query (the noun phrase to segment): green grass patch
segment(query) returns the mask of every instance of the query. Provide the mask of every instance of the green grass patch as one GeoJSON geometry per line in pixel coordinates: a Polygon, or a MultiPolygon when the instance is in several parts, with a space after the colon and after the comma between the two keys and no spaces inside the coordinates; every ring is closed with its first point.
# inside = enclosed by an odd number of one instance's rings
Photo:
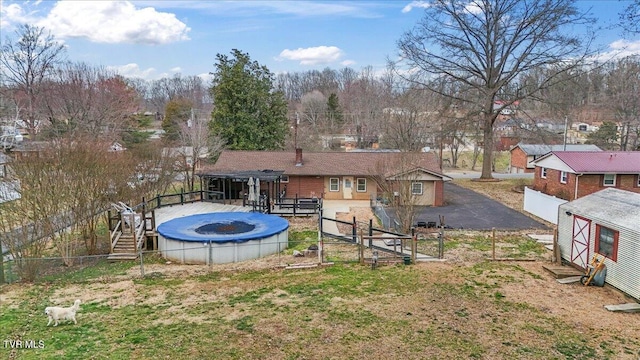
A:
{"type": "Polygon", "coordinates": [[[37,283],[84,283],[102,277],[125,275],[129,269],[137,265],[133,262],[108,262],[107,260],[103,260],[94,265],[77,270],[53,275],[46,275],[39,278],[37,283]]]}

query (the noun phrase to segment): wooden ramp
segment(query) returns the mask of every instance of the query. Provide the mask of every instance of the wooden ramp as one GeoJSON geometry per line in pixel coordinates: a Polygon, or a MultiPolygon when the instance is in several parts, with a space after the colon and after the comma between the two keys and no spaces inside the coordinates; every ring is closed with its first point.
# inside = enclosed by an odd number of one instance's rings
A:
{"type": "Polygon", "coordinates": [[[640,312],[640,304],[638,303],[625,303],[627,304],[607,305],[604,306],[607,310],[615,312],[640,312]]]}
{"type": "Polygon", "coordinates": [[[581,271],[570,266],[564,266],[553,264],[547,264],[542,266],[545,270],[549,272],[557,279],[579,276],[585,275],[583,274],[585,273],[581,271]]]}

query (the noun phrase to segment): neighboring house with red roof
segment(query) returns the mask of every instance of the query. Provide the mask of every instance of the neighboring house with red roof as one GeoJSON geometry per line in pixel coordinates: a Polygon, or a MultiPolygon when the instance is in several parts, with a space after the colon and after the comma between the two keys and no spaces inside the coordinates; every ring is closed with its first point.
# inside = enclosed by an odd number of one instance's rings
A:
{"type": "Polygon", "coordinates": [[[510,161],[509,172],[514,173],[533,173],[535,170],[535,165],[533,162],[548,153],[552,151],[600,151],[601,149],[595,145],[583,144],[552,145],[540,144],[527,144],[519,143],[510,149],[510,161]]]}
{"type": "Polygon", "coordinates": [[[640,193],[640,152],[598,151],[594,152],[574,151],[552,151],[533,162],[535,169],[533,187],[525,188],[523,209],[528,212],[549,222],[557,224],[558,220],[558,207],[568,201],[577,199],[607,188],[613,188],[640,193]]]}
{"type": "Polygon", "coordinates": [[[640,193],[640,152],[601,151],[597,152],[554,151],[534,161],[535,171],[533,188],[546,194],[567,200],[573,200],[609,187],[640,193]]]}
{"type": "Polygon", "coordinates": [[[426,152],[416,153],[384,152],[380,151],[364,152],[311,152],[303,154],[301,148],[294,151],[223,151],[214,165],[203,167],[199,174],[204,182],[203,186],[210,191],[224,191],[228,198],[240,198],[243,194],[249,176],[267,179],[268,183],[266,190],[290,198],[310,198],[367,200],[381,196],[380,181],[399,182],[410,182],[410,189],[416,205],[443,206],[443,182],[451,179],[442,173],[435,154],[426,152]]]}

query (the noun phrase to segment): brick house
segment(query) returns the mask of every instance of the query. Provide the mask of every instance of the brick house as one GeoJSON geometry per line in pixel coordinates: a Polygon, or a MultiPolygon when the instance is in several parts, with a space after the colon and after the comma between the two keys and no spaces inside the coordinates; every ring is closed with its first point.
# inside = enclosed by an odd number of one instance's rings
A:
{"type": "Polygon", "coordinates": [[[548,195],[554,196],[566,200],[574,200],[606,188],[615,188],[640,193],[640,152],[601,151],[597,152],[553,151],[534,161],[535,171],[533,189],[548,195]]]}
{"type": "Polygon", "coordinates": [[[367,200],[381,196],[380,181],[410,182],[412,195],[417,205],[438,206],[443,205],[444,181],[452,180],[442,173],[435,154],[426,152],[416,153],[383,152],[379,151],[365,152],[311,152],[303,154],[301,148],[294,151],[223,151],[215,164],[203,167],[199,174],[204,183],[204,187],[212,191],[221,191],[220,181],[223,177],[228,180],[224,185],[227,198],[236,199],[240,198],[246,186],[246,179],[241,176],[226,176],[233,173],[256,174],[260,172],[279,175],[276,180],[268,185],[267,191],[289,198],[320,198],[330,200],[367,200]]]}
{"type": "MultiPolygon", "coordinates": [[[[565,145],[528,144],[519,143],[510,149],[510,161],[509,172],[514,173],[533,173],[535,170],[535,166],[533,162],[544,155],[552,151],[564,151],[565,145]]],[[[566,144],[566,151],[600,151],[601,149],[595,145],[571,144],[566,144]]]]}

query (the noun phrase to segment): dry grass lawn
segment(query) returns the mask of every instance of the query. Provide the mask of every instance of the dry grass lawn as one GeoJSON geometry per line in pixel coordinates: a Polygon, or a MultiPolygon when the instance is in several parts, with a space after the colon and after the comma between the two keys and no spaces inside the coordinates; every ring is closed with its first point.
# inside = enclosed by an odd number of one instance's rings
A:
{"type": "MultiPolygon", "coordinates": [[[[490,234],[481,232],[447,232],[444,262],[427,262],[410,265],[386,265],[376,269],[350,262],[306,269],[286,270],[281,264],[300,261],[287,253],[240,263],[214,266],[169,264],[148,258],[142,278],[139,263],[107,263],[63,276],[47,278],[36,284],[11,284],[0,289],[0,326],[4,339],[14,341],[43,340],[45,347],[34,349],[0,347],[0,357],[12,359],[48,359],[71,358],[99,359],[509,359],[637,359],[640,355],[640,313],[610,313],[602,306],[634,301],[612,287],[586,287],[579,284],[560,284],[542,268],[552,255],[544,247],[527,239],[523,232],[500,233],[496,239],[499,257],[519,257],[533,261],[491,261],[490,234]],[[52,304],[70,304],[77,297],[83,301],[77,325],[65,323],[56,328],[47,327],[43,309],[52,304]]],[[[291,220],[291,232],[312,235],[317,230],[316,218],[291,220]]],[[[360,207],[337,217],[349,219],[355,214],[364,221],[369,214],[360,207]]]]}

